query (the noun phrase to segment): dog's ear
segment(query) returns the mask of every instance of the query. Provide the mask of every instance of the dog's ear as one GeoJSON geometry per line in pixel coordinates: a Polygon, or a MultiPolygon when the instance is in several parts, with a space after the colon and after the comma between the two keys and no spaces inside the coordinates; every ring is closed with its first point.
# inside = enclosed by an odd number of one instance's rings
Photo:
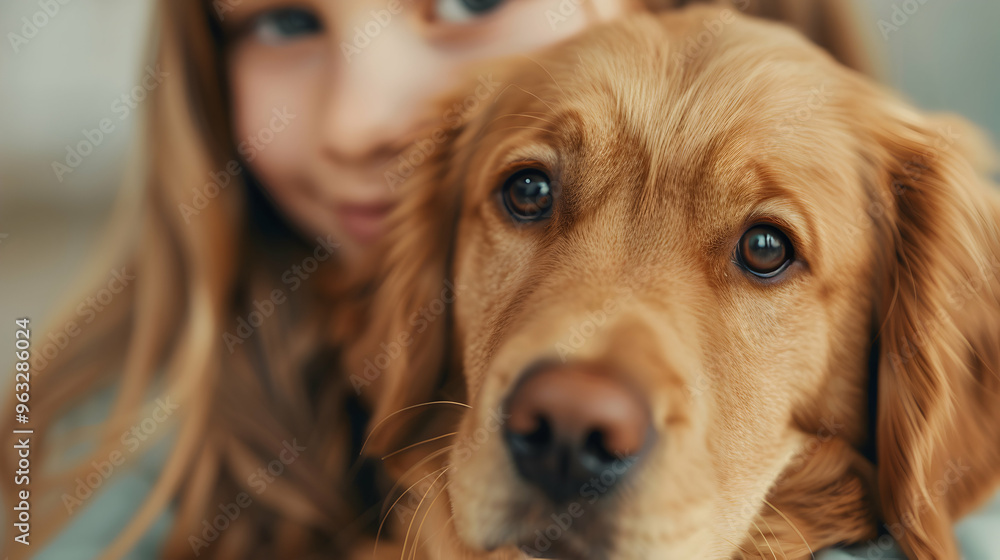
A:
{"type": "Polygon", "coordinates": [[[469,145],[472,125],[490,103],[474,86],[468,90],[463,89],[439,102],[432,121],[437,125],[418,138],[400,157],[400,165],[386,174],[399,202],[389,218],[388,232],[367,274],[374,279],[366,314],[366,326],[346,357],[351,381],[359,396],[372,410],[364,452],[368,455],[379,456],[398,450],[418,429],[421,407],[433,399],[444,383],[450,352],[451,307],[457,295],[457,289],[450,279],[450,261],[462,197],[460,176],[462,147],[469,145]]]}
{"type": "Polygon", "coordinates": [[[359,395],[372,408],[371,431],[364,451],[379,455],[394,451],[391,447],[401,440],[406,427],[415,417],[411,414],[392,419],[388,417],[406,408],[430,400],[441,379],[448,340],[449,307],[455,296],[447,281],[449,259],[461,196],[448,179],[447,164],[452,142],[458,131],[448,130],[439,135],[430,152],[398,186],[399,205],[389,218],[388,232],[380,251],[381,261],[373,265],[374,286],[368,311],[368,322],[359,343],[354,346],[348,357],[352,385],[359,395]]]}
{"type": "Polygon", "coordinates": [[[887,528],[911,559],[957,559],[951,524],[990,494],[1000,475],[1000,224],[1000,201],[983,173],[985,150],[978,132],[962,121],[930,118],[909,110],[897,101],[882,100],[859,109],[871,142],[869,178],[873,186],[875,231],[885,269],[880,272],[876,319],[879,356],[875,429],[880,504],[887,528]]]}

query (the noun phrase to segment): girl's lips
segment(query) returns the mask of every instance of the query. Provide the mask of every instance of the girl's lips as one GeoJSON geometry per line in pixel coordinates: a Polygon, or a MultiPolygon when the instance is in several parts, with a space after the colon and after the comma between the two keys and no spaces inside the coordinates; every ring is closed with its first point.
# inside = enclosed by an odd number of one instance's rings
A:
{"type": "Polygon", "coordinates": [[[369,243],[379,238],[383,232],[385,219],[394,206],[390,203],[374,203],[372,204],[342,204],[337,206],[335,210],[341,225],[347,233],[361,243],[369,243]]]}

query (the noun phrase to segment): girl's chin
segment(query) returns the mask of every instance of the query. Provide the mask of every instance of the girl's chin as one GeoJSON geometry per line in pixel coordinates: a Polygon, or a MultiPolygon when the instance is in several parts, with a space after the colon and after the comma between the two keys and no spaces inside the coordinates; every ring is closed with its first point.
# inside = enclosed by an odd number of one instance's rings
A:
{"type": "Polygon", "coordinates": [[[377,255],[377,250],[380,246],[378,242],[381,238],[381,235],[366,236],[362,239],[358,239],[354,236],[349,234],[341,233],[337,238],[341,240],[338,251],[341,259],[349,268],[359,267],[366,269],[375,262],[377,255]]]}

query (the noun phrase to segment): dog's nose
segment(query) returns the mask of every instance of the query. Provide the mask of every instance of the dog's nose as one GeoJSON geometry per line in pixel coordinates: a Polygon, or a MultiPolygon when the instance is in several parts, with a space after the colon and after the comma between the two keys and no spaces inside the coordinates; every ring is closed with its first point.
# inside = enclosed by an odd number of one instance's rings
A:
{"type": "Polygon", "coordinates": [[[519,474],[526,481],[538,487],[556,502],[565,502],[578,497],[592,478],[604,476],[604,486],[610,478],[618,480],[635,462],[651,436],[651,417],[645,402],[637,392],[602,368],[591,366],[570,365],[546,367],[528,374],[508,398],[506,405],[509,416],[505,428],[506,440],[519,474]]]}

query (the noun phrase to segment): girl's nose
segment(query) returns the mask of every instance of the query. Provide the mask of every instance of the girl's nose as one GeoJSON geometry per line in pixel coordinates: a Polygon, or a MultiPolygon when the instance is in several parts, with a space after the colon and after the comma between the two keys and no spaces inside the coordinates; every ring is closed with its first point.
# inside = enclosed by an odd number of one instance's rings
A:
{"type": "Polygon", "coordinates": [[[426,106],[448,86],[447,68],[442,67],[442,55],[434,56],[433,48],[414,32],[404,13],[396,14],[382,26],[374,14],[368,13],[369,20],[362,19],[340,29],[334,55],[336,70],[325,101],[324,141],[330,156],[342,160],[353,160],[391,157],[414,139],[433,116],[433,111],[429,115],[426,106]],[[377,28],[377,35],[370,35],[377,28]]]}

